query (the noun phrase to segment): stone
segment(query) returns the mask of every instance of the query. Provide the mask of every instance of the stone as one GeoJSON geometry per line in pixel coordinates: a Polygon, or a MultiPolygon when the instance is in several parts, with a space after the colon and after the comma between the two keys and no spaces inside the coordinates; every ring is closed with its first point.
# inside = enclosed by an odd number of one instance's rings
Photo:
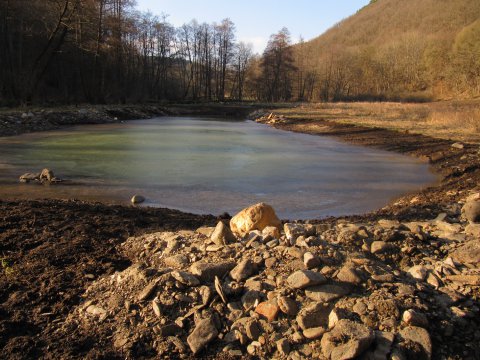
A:
{"type": "Polygon", "coordinates": [[[476,239],[463,244],[450,253],[451,257],[456,261],[463,264],[465,263],[476,264],[480,264],[480,242],[476,239]]]}
{"type": "Polygon", "coordinates": [[[96,316],[100,316],[98,317],[105,316],[107,313],[108,312],[104,309],[98,306],[95,305],[91,305],[87,307],[85,311],[90,314],[96,316]]]}
{"type": "Polygon", "coordinates": [[[462,208],[462,214],[465,218],[465,219],[471,223],[479,223],[480,221],[480,200],[478,199],[473,199],[467,201],[462,208]]]}
{"type": "Polygon", "coordinates": [[[474,224],[468,224],[465,228],[465,233],[468,235],[470,235],[476,238],[480,238],[480,224],[472,223],[474,224]]]}
{"type": "Polygon", "coordinates": [[[306,232],[305,227],[301,224],[288,223],[284,224],[284,230],[286,238],[291,241],[295,241],[299,236],[305,236],[306,232]]]}
{"type": "Polygon", "coordinates": [[[429,323],[427,317],[423,314],[419,313],[412,309],[409,309],[404,312],[402,316],[402,321],[406,324],[411,326],[415,326],[424,328],[428,328],[429,323]]]}
{"type": "Polygon", "coordinates": [[[285,314],[291,316],[296,316],[298,312],[298,307],[296,302],[292,299],[286,296],[281,296],[277,299],[277,303],[281,311],[285,314]]]}
{"type": "Polygon", "coordinates": [[[275,320],[278,314],[279,310],[280,310],[278,305],[273,302],[267,301],[269,302],[263,302],[259,304],[258,305],[255,309],[255,312],[263,316],[267,319],[268,322],[271,322],[275,320]]]}
{"type": "Polygon", "coordinates": [[[409,326],[400,330],[400,334],[401,338],[420,344],[423,350],[425,356],[429,359],[431,359],[432,353],[432,345],[431,341],[430,336],[427,330],[421,327],[409,326]]]}
{"type": "Polygon", "coordinates": [[[189,269],[192,274],[198,277],[203,281],[208,282],[213,282],[216,275],[221,279],[224,275],[234,268],[236,264],[230,261],[217,263],[211,263],[200,261],[192,264],[189,269]]]}
{"type": "Polygon", "coordinates": [[[168,257],[167,256],[164,260],[165,265],[173,268],[180,269],[188,265],[189,264],[189,260],[187,256],[183,254],[178,254],[168,257]]]}
{"type": "Polygon", "coordinates": [[[38,173],[25,173],[19,177],[19,181],[24,183],[28,183],[32,181],[35,181],[40,180],[40,174],[38,173]]]}
{"type": "Polygon", "coordinates": [[[395,245],[382,241],[375,241],[371,244],[370,251],[371,253],[376,254],[380,254],[385,253],[391,251],[395,249],[395,245]]]}
{"type": "Polygon", "coordinates": [[[314,303],[300,310],[296,318],[297,323],[303,331],[310,328],[326,327],[328,323],[328,317],[332,307],[328,304],[317,302],[319,303],[314,303]]]}
{"type": "Polygon", "coordinates": [[[141,195],[134,195],[131,199],[131,203],[133,204],[137,204],[142,203],[147,199],[141,195]]]}
{"type": "Polygon", "coordinates": [[[281,223],[275,213],[274,209],[270,205],[263,203],[259,203],[244,209],[233,217],[230,221],[230,228],[234,234],[243,237],[253,230],[263,231],[265,227],[272,226],[277,228],[281,228],[281,223]]]}
{"type": "Polygon", "coordinates": [[[160,317],[162,315],[160,305],[160,301],[159,303],[158,299],[154,299],[152,302],[152,307],[154,314],[158,317],[160,317]]]}
{"type": "Polygon", "coordinates": [[[194,330],[188,337],[187,342],[190,348],[194,355],[201,351],[208,343],[215,339],[218,335],[218,331],[215,325],[215,323],[212,317],[209,317],[200,321],[199,321],[194,330]]]}
{"type": "Polygon", "coordinates": [[[332,360],[352,359],[359,356],[368,349],[375,339],[375,336],[372,330],[361,324],[348,320],[344,319],[339,321],[335,327],[331,331],[324,334],[321,340],[321,348],[324,356],[332,360]]]}
{"type": "Polygon", "coordinates": [[[294,289],[303,289],[308,287],[322,284],[326,283],[327,279],[320,273],[314,271],[308,270],[299,270],[292,274],[287,278],[287,282],[290,287],[294,289]]]}
{"type": "Polygon", "coordinates": [[[280,237],[280,232],[278,228],[274,226],[266,226],[262,231],[262,235],[264,239],[279,239],[280,237]]]}
{"type": "Polygon", "coordinates": [[[288,356],[288,355],[290,352],[290,345],[287,339],[283,338],[279,340],[276,343],[277,350],[281,356],[288,356]]]}
{"type": "Polygon", "coordinates": [[[480,275],[478,274],[469,274],[471,275],[465,274],[460,274],[458,275],[450,275],[446,276],[446,279],[453,282],[465,285],[478,286],[480,286],[480,275]]]}
{"type": "Polygon", "coordinates": [[[464,144],[463,144],[459,142],[456,142],[450,145],[452,146],[450,147],[460,150],[464,149],[464,144]]]}
{"type": "Polygon", "coordinates": [[[200,281],[193,275],[187,272],[181,271],[173,271],[172,273],[171,271],[171,276],[176,280],[182,284],[189,286],[196,286],[200,285],[200,281]]]}
{"type": "Polygon", "coordinates": [[[157,285],[156,281],[153,281],[147,285],[139,294],[137,298],[138,298],[139,301],[142,301],[147,299],[152,295],[155,290],[157,285]]]}
{"type": "Polygon", "coordinates": [[[427,275],[427,270],[424,266],[420,265],[415,265],[408,270],[408,274],[415,279],[421,281],[425,280],[425,279],[427,275]]]}
{"type": "Polygon", "coordinates": [[[262,298],[263,293],[259,291],[251,290],[249,290],[243,294],[241,298],[242,304],[244,308],[245,309],[249,309],[259,303],[262,298]]]}
{"type": "Polygon", "coordinates": [[[182,333],[182,328],[180,328],[177,324],[173,323],[169,323],[161,326],[158,329],[158,336],[163,337],[176,336],[182,333]]]}
{"type": "Polygon", "coordinates": [[[221,221],[220,220],[215,228],[215,229],[210,238],[217,245],[227,245],[227,244],[236,242],[236,238],[228,226],[227,226],[221,221]]]}
{"type": "Polygon", "coordinates": [[[326,332],[326,328],[324,327],[317,327],[313,328],[309,328],[304,330],[303,332],[303,336],[308,339],[312,339],[311,340],[320,338],[326,332]]]}
{"type": "Polygon", "coordinates": [[[395,334],[390,332],[375,331],[375,347],[372,351],[372,356],[366,358],[375,359],[373,360],[379,359],[377,360],[384,359],[388,359],[388,356],[391,352],[392,346],[395,339],[395,334]]]}
{"type": "Polygon", "coordinates": [[[257,266],[249,259],[244,259],[236,266],[230,271],[230,277],[235,280],[239,282],[247,279],[251,276],[257,272],[257,266]]]}
{"type": "Polygon", "coordinates": [[[55,177],[53,171],[52,171],[49,169],[46,168],[42,170],[39,177],[40,181],[48,181],[48,182],[52,181],[55,177]]]}
{"type": "Polygon", "coordinates": [[[303,256],[303,258],[304,264],[307,269],[310,269],[318,267],[321,265],[321,260],[316,256],[310,252],[306,252],[303,256]]]}
{"type": "Polygon", "coordinates": [[[345,265],[345,266],[341,268],[341,269],[337,275],[337,279],[343,282],[355,285],[360,285],[363,281],[355,269],[353,265],[345,265]]]}
{"type": "Polygon", "coordinates": [[[323,285],[311,287],[305,290],[305,295],[312,300],[327,303],[331,302],[344,296],[349,293],[349,289],[344,286],[332,284],[323,285]]]}

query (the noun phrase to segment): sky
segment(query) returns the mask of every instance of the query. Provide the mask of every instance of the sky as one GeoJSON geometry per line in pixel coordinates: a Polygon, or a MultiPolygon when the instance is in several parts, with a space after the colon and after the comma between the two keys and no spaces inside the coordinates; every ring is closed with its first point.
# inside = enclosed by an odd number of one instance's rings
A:
{"type": "Polygon", "coordinates": [[[353,14],[358,10],[369,3],[369,0],[258,0],[136,0],[138,10],[145,11],[149,10],[156,15],[168,14],[167,21],[177,27],[196,19],[200,22],[219,23],[226,18],[230,18],[236,26],[236,34],[237,40],[252,44],[255,52],[261,54],[265,47],[271,34],[276,33],[284,27],[288,27],[293,42],[298,42],[301,36],[304,40],[310,40],[320,35],[341,20],[353,14]]]}

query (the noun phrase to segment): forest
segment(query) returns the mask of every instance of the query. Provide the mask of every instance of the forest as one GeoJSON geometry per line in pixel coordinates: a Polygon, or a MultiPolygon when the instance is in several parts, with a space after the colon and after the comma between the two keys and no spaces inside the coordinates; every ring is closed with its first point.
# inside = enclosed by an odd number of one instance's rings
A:
{"type": "Polygon", "coordinates": [[[458,0],[433,4],[431,0],[416,1],[417,15],[412,19],[411,11],[412,0],[405,0],[401,7],[391,0],[374,1],[318,38],[308,42],[293,43],[287,27],[272,35],[262,55],[253,54],[251,45],[236,41],[235,24],[228,18],[209,24],[194,20],[177,28],[168,22],[168,16],[137,11],[133,0],[1,0],[0,8],[0,105],[11,106],[41,104],[113,103],[243,101],[269,101],[426,100],[445,98],[470,98],[480,95],[480,7],[467,8],[473,0],[458,0]],[[433,5],[436,10],[434,18],[440,27],[424,25],[434,20],[421,15],[432,11],[433,5]],[[387,26],[379,21],[379,14],[397,30],[375,31],[387,26]]]}

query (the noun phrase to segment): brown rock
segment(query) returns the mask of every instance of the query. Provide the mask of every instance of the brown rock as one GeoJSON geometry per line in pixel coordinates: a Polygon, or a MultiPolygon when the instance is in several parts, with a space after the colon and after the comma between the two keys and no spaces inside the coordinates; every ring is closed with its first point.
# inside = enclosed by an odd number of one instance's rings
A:
{"type": "Polygon", "coordinates": [[[312,300],[327,303],[333,301],[342,297],[349,293],[349,289],[346,286],[326,284],[324,285],[310,287],[305,291],[305,295],[312,300]]]}
{"type": "Polygon", "coordinates": [[[210,263],[202,261],[193,263],[190,267],[190,272],[194,275],[199,277],[202,281],[209,282],[213,282],[217,275],[220,279],[228,272],[234,268],[236,264],[230,261],[218,263],[210,263]]]}
{"type": "Polygon", "coordinates": [[[296,303],[293,299],[290,298],[285,296],[282,296],[278,298],[277,302],[279,307],[281,311],[287,315],[292,316],[296,316],[298,312],[298,307],[296,303]]]}
{"type": "Polygon", "coordinates": [[[328,317],[331,310],[333,306],[318,302],[301,309],[296,318],[298,324],[303,331],[310,328],[325,327],[328,325],[328,317]]]}
{"type": "Polygon", "coordinates": [[[299,270],[292,274],[287,278],[287,282],[290,287],[294,289],[300,289],[321,284],[324,284],[327,280],[323,274],[314,271],[308,270],[299,270]]]}
{"type": "Polygon", "coordinates": [[[227,245],[227,244],[236,242],[236,238],[230,229],[221,221],[219,221],[214,231],[211,236],[211,240],[217,245],[227,245]]]}
{"type": "Polygon", "coordinates": [[[262,302],[256,307],[255,312],[263,316],[267,319],[268,322],[274,321],[276,318],[280,309],[278,305],[272,302],[262,302]]]}
{"type": "Polygon", "coordinates": [[[242,210],[230,220],[230,227],[233,233],[243,237],[251,231],[253,230],[257,230],[261,231],[268,226],[273,226],[277,228],[281,228],[281,223],[276,215],[274,210],[271,206],[264,203],[260,203],[242,210]]]}
{"type": "Polygon", "coordinates": [[[200,321],[196,326],[193,332],[188,336],[187,341],[190,347],[191,351],[195,354],[199,352],[210,342],[215,339],[218,335],[218,331],[215,325],[213,318],[209,317],[200,321]]]}
{"type": "Polygon", "coordinates": [[[361,324],[348,320],[343,319],[339,321],[333,329],[329,332],[324,334],[321,341],[321,348],[324,356],[330,359],[335,360],[352,359],[357,357],[367,350],[374,340],[375,336],[372,330],[361,324]]]}
{"type": "Polygon", "coordinates": [[[414,326],[409,326],[399,331],[401,336],[404,340],[408,340],[420,344],[424,353],[430,360],[432,355],[432,345],[430,337],[428,331],[423,328],[414,326]]]}
{"type": "Polygon", "coordinates": [[[249,259],[245,259],[240,262],[237,266],[230,271],[230,277],[235,280],[239,282],[244,280],[248,278],[257,272],[257,268],[255,264],[249,259]]]}

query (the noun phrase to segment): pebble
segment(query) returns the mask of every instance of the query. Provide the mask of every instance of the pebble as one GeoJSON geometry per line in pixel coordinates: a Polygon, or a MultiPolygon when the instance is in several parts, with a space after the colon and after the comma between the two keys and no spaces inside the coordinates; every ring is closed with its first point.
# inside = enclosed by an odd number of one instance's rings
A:
{"type": "Polygon", "coordinates": [[[314,271],[308,270],[299,270],[292,274],[287,278],[287,282],[290,287],[294,289],[303,289],[308,287],[325,283],[327,280],[323,274],[314,271]]]}

